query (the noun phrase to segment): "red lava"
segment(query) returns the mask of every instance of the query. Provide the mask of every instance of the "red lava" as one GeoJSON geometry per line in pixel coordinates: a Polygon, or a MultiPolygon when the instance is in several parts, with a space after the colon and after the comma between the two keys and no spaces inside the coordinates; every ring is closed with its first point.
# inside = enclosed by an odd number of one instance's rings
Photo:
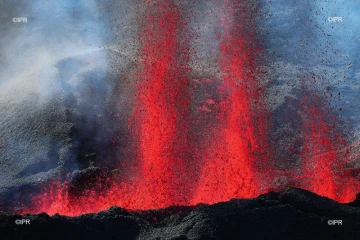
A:
{"type": "MultiPolygon", "coordinates": [[[[123,170],[129,175],[120,179],[104,174],[91,179],[89,185],[81,191],[71,191],[71,183],[54,183],[44,186],[43,193],[32,197],[32,206],[27,206],[20,213],[36,213],[45,212],[51,215],[56,213],[71,216],[100,211],[115,205],[131,210],[163,208],[174,205],[193,205],[199,203],[214,203],[235,198],[249,198],[257,196],[272,187],[267,185],[275,178],[268,163],[271,153],[267,138],[268,114],[264,106],[266,100],[260,87],[259,76],[255,76],[254,72],[258,65],[254,54],[262,51],[255,43],[255,34],[248,27],[257,27],[250,17],[243,13],[248,10],[238,10],[243,14],[236,14],[232,1],[224,1],[222,7],[224,14],[220,20],[219,49],[218,63],[221,81],[217,86],[219,101],[208,96],[197,109],[203,114],[214,114],[215,120],[200,130],[208,132],[208,141],[195,145],[201,147],[198,153],[194,150],[191,138],[191,111],[189,55],[190,44],[188,38],[183,36],[186,31],[186,20],[180,7],[170,0],[161,0],[154,4],[147,2],[148,6],[144,13],[139,35],[140,51],[140,63],[134,75],[136,96],[129,125],[133,128],[133,143],[130,147],[136,152],[134,159],[130,159],[123,170]]],[[[304,181],[296,185],[341,202],[353,201],[358,188],[353,177],[337,174],[344,167],[336,151],[338,147],[334,137],[332,125],[325,119],[332,118],[318,100],[316,104],[305,97],[300,107],[303,115],[302,131],[304,142],[301,155],[302,161],[300,172],[304,181]]],[[[211,79],[205,84],[216,84],[211,79]]],[[[201,82],[195,79],[196,84],[201,82]]]]}

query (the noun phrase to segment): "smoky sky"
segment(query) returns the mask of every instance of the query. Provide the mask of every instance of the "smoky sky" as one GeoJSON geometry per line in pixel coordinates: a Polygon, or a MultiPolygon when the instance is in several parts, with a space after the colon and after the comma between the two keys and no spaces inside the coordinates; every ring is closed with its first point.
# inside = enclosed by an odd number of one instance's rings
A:
{"type": "MultiPolygon", "coordinates": [[[[74,118],[79,122],[83,118],[82,126],[95,126],[96,121],[109,122],[108,115],[106,109],[109,97],[114,95],[111,91],[116,83],[110,83],[105,80],[118,78],[118,70],[124,68],[125,61],[120,60],[112,69],[108,58],[116,59],[116,54],[107,53],[103,51],[111,47],[122,45],[132,34],[127,26],[133,13],[129,11],[131,1],[71,1],[48,1],[44,0],[26,1],[17,0],[15,1],[0,1],[0,140],[1,177],[0,186],[0,192],[7,189],[5,187],[32,182],[42,181],[55,172],[53,170],[67,162],[73,170],[77,168],[76,157],[79,153],[75,146],[78,140],[75,135],[71,139],[71,130],[75,124],[70,122],[74,118]],[[14,23],[13,18],[27,17],[27,23],[14,23]],[[89,89],[93,90],[93,95],[89,97],[89,89]],[[68,109],[72,109],[71,115],[70,119],[68,109]]],[[[93,134],[94,143],[106,133],[99,130],[93,134]]]]}

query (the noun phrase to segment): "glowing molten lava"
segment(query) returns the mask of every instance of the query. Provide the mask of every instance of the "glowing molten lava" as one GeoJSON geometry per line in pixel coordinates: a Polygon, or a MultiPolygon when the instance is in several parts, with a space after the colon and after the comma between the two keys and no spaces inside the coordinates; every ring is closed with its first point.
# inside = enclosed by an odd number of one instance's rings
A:
{"type": "Polygon", "coordinates": [[[255,162],[257,160],[251,153],[261,148],[266,148],[266,145],[258,146],[259,142],[255,126],[263,125],[260,118],[256,119],[254,113],[254,102],[259,96],[256,94],[259,83],[251,73],[254,69],[254,61],[253,57],[256,50],[252,37],[252,33],[246,30],[246,26],[251,24],[250,20],[246,19],[246,15],[242,11],[243,16],[241,19],[237,19],[233,10],[234,6],[229,1],[225,1],[223,7],[226,11],[220,25],[223,27],[223,32],[220,36],[220,55],[218,60],[221,71],[221,75],[223,83],[219,90],[221,101],[217,107],[217,125],[212,133],[212,143],[209,149],[204,149],[203,169],[200,177],[198,189],[194,199],[194,203],[202,202],[211,203],[228,200],[232,198],[243,198],[256,197],[261,193],[260,184],[261,179],[256,175],[255,162]]]}
{"type": "Polygon", "coordinates": [[[193,118],[195,101],[191,96],[190,42],[186,26],[186,15],[175,1],[163,0],[159,1],[146,1],[146,8],[142,17],[139,38],[139,63],[132,75],[132,81],[135,97],[129,124],[133,144],[129,148],[129,159],[121,159],[120,174],[90,169],[80,174],[85,181],[73,182],[68,175],[64,181],[48,184],[41,193],[33,197],[31,206],[26,205],[20,213],[35,213],[46,212],[51,215],[56,213],[72,216],[104,210],[115,205],[131,210],[160,208],[176,205],[190,205],[202,202],[211,203],[228,200],[232,198],[246,198],[255,197],[269,189],[275,173],[289,176],[294,180],[296,175],[303,175],[303,181],[296,184],[291,184],[346,203],[353,199],[358,188],[353,176],[345,176],[340,173],[344,167],[336,151],[338,146],[334,139],[333,128],[326,119],[332,118],[324,109],[320,101],[310,101],[306,98],[302,107],[303,119],[300,124],[304,143],[302,147],[300,169],[291,169],[283,172],[275,170],[274,164],[269,163],[272,158],[268,140],[270,115],[265,109],[265,98],[259,77],[256,73],[259,67],[255,54],[262,51],[256,45],[256,35],[252,28],[256,28],[250,8],[246,4],[241,8],[235,8],[233,1],[224,1],[218,32],[219,52],[216,62],[219,68],[219,75],[205,81],[212,83],[216,93],[204,100],[206,104],[211,105],[212,109],[202,106],[197,128],[193,118]]]}
{"type": "Polygon", "coordinates": [[[303,134],[304,142],[302,154],[303,164],[302,172],[304,176],[303,178],[305,182],[301,184],[301,187],[316,193],[336,200],[340,202],[351,202],[358,191],[358,187],[355,187],[354,179],[348,176],[341,175],[344,169],[345,155],[338,152],[343,147],[340,138],[340,134],[336,132],[336,119],[329,109],[327,109],[326,104],[322,104],[322,100],[314,93],[310,96],[306,96],[302,104],[303,124],[303,134]],[[326,120],[331,118],[332,121],[326,120]]]}
{"type": "Polygon", "coordinates": [[[188,112],[190,101],[188,96],[187,49],[186,43],[182,42],[181,36],[183,23],[180,17],[180,13],[176,5],[170,1],[162,1],[162,3],[157,3],[154,12],[154,6],[150,7],[150,13],[145,17],[146,24],[140,37],[140,41],[142,48],[141,58],[142,63],[141,70],[136,79],[138,85],[137,100],[135,106],[134,124],[138,138],[134,147],[138,149],[138,178],[136,182],[136,195],[139,201],[136,207],[144,209],[165,207],[172,205],[187,205],[189,200],[188,191],[185,187],[187,183],[184,174],[189,174],[184,157],[187,150],[188,112]]]}

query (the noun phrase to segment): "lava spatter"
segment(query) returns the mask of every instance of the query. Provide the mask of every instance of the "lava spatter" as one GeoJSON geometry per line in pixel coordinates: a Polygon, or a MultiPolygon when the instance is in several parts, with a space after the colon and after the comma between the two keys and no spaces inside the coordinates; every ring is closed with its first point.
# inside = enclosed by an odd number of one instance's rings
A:
{"type": "Polygon", "coordinates": [[[190,101],[188,97],[188,85],[187,66],[188,52],[187,42],[182,40],[181,35],[184,23],[181,17],[179,7],[171,1],[158,1],[146,10],[144,25],[140,36],[141,52],[141,69],[135,78],[138,85],[133,121],[136,128],[136,145],[139,167],[139,175],[135,183],[136,193],[139,201],[138,208],[158,208],[173,205],[186,205],[191,194],[184,188],[187,182],[184,176],[189,174],[185,157],[187,152],[188,112],[190,101]]]}
{"type": "Polygon", "coordinates": [[[301,154],[302,162],[302,175],[303,181],[300,185],[300,187],[330,198],[342,202],[351,202],[355,197],[357,188],[354,179],[350,176],[345,175],[345,155],[339,150],[345,147],[340,140],[341,133],[337,131],[336,117],[324,101],[320,98],[316,92],[312,92],[305,95],[302,104],[301,112],[303,119],[303,125],[302,129],[304,141],[301,154]]]}
{"type": "Polygon", "coordinates": [[[256,68],[254,57],[257,48],[254,43],[253,34],[247,27],[255,27],[251,20],[251,11],[243,10],[239,12],[235,11],[234,2],[224,0],[223,5],[224,13],[220,23],[223,30],[219,37],[219,54],[218,61],[221,72],[222,86],[218,89],[221,100],[216,107],[217,117],[216,127],[212,132],[212,140],[209,148],[203,150],[203,166],[198,188],[193,201],[211,203],[228,200],[232,198],[245,198],[258,196],[261,192],[260,180],[255,165],[256,159],[252,153],[262,148],[266,148],[266,145],[259,146],[259,139],[265,135],[257,134],[264,124],[260,121],[264,118],[256,118],[254,104],[257,100],[261,101],[262,96],[258,95],[259,82],[251,72],[256,68]]]}

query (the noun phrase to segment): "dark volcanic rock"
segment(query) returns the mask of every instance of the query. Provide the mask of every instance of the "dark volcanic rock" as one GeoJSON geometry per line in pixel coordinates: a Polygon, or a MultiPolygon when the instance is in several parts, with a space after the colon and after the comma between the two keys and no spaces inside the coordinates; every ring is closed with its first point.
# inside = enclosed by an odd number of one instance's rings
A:
{"type": "Polygon", "coordinates": [[[233,199],[229,201],[212,205],[199,205],[192,207],[173,207],[157,210],[133,212],[129,212],[121,208],[113,207],[106,211],[92,214],[87,214],[77,217],[68,217],[57,215],[51,217],[46,214],[32,215],[0,215],[0,225],[1,239],[128,239],[261,239],[359,239],[360,233],[360,208],[345,204],[341,204],[329,199],[304,190],[293,188],[284,193],[271,192],[254,199],[233,199]],[[30,225],[15,225],[15,219],[30,219],[30,225]],[[328,220],[342,220],[342,225],[329,225],[328,220]]]}

